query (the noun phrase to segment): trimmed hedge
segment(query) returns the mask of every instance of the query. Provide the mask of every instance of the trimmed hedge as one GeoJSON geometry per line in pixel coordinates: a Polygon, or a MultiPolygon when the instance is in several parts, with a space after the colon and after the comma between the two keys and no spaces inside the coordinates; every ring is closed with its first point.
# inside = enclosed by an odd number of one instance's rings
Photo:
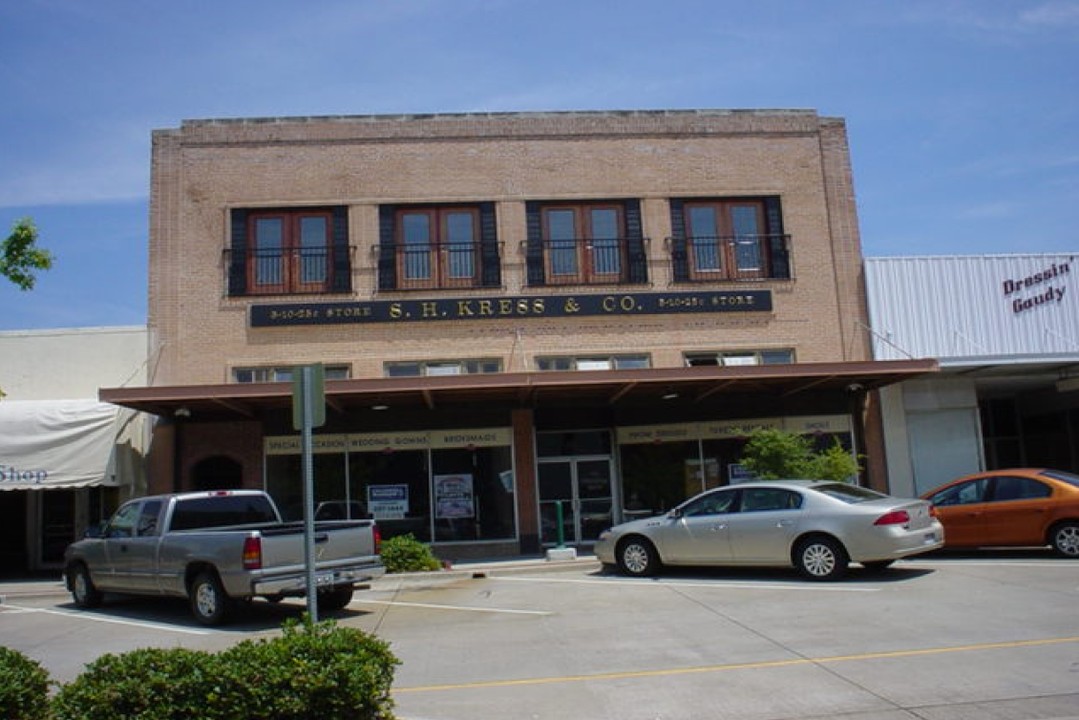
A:
{"type": "Polygon", "coordinates": [[[442,566],[441,562],[434,555],[429,546],[419,541],[411,534],[406,534],[387,539],[382,542],[380,556],[387,573],[396,573],[440,570],[442,566]]]}
{"type": "Polygon", "coordinates": [[[49,717],[48,713],[49,705],[48,694],[51,683],[48,673],[38,662],[12,649],[0,646],[0,718],[11,720],[43,720],[49,717]]]}
{"type": "Polygon", "coordinates": [[[394,720],[390,690],[398,659],[390,652],[387,643],[357,629],[339,628],[331,621],[317,623],[290,621],[285,623],[281,638],[246,640],[218,654],[179,648],[138,650],[118,655],[105,655],[87,666],[86,672],[62,688],[52,702],[54,720],[163,720],[201,718],[205,720],[257,718],[263,720],[300,720],[310,718],[354,718],[360,720],[394,720]]]}

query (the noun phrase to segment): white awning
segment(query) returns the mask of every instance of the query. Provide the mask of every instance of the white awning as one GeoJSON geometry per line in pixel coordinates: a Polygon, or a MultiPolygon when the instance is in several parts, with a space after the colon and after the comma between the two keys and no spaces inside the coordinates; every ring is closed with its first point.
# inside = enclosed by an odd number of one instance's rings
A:
{"type": "Polygon", "coordinates": [[[105,475],[116,440],[118,407],[93,400],[42,400],[38,401],[0,401],[0,490],[22,490],[76,488],[98,485],[115,484],[105,475]]]}

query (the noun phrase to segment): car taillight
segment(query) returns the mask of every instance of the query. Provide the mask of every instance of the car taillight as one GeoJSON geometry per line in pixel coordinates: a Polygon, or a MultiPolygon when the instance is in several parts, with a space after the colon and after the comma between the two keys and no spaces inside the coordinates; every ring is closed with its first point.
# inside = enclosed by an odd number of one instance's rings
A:
{"type": "Polygon", "coordinates": [[[906,511],[900,510],[887,513],[876,520],[874,524],[878,526],[904,524],[910,523],[910,516],[906,511]]]}
{"type": "Polygon", "coordinates": [[[262,565],[261,548],[261,538],[257,536],[250,536],[245,539],[243,547],[243,568],[246,570],[256,570],[261,569],[262,565]]]}
{"type": "Polygon", "coordinates": [[[378,556],[381,552],[381,543],[382,541],[380,527],[376,524],[372,524],[372,529],[374,548],[374,553],[378,556]]]}

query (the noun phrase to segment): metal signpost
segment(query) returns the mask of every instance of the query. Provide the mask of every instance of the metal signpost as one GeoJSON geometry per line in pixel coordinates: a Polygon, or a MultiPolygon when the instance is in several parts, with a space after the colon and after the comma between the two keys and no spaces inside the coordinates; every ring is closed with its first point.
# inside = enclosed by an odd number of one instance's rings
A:
{"type": "Polygon", "coordinates": [[[306,575],[306,593],[307,607],[311,622],[318,623],[316,566],[314,534],[314,497],[312,429],[325,423],[324,368],[322,364],[296,367],[293,374],[293,427],[302,432],[302,458],[304,525],[304,540],[306,575]]]}

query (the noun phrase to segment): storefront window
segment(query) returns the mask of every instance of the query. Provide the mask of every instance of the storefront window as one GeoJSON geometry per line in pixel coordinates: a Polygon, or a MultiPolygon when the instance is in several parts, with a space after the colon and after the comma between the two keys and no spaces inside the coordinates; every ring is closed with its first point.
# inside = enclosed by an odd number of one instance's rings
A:
{"type": "MultiPolygon", "coordinates": [[[[409,534],[423,542],[460,542],[515,539],[516,535],[514,485],[509,429],[445,431],[415,431],[316,437],[313,459],[316,519],[373,518],[379,523],[384,539],[409,534]]],[[[299,438],[288,436],[267,439],[266,486],[287,521],[303,518],[303,468],[299,438]]]]}
{"type": "Polygon", "coordinates": [[[389,450],[376,452],[350,453],[349,460],[351,496],[365,503],[367,511],[378,523],[384,538],[408,534],[423,542],[431,542],[428,455],[426,450],[412,451],[389,450]]]}
{"type": "Polygon", "coordinates": [[[514,499],[511,455],[509,447],[432,450],[432,477],[435,502],[435,540],[442,542],[505,539],[514,537],[514,499]]]}
{"type": "Polygon", "coordinates": [[[664,512],[700,491],[699,482],[694,482],[694,472],[699,465],[699,450],[697,441],[654,444],[642,444],[624,445],[620,448],[623,483],[623,508],[631,514],[650,515],[664,512]]]}

